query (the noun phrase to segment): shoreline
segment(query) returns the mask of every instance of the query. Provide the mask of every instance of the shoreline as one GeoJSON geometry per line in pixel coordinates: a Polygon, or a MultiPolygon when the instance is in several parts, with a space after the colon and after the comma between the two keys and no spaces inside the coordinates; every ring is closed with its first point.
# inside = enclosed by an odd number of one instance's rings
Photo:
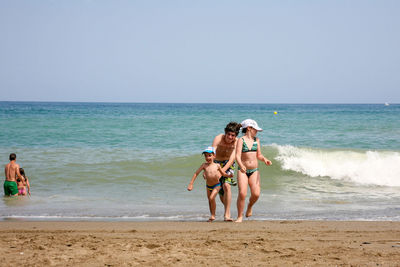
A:
{"type": "Polygon", "coordinates": [[[29,221],[10,220],[0,222],[0,258],[3,264],[7,266],[17,264],[27,265],[86,266],[115,265],[120,266],[201,265],[218,265],[241,266],[273,265],[280,266],[294,265],[327,266],[337,265],[352,266],[400,266],[400,222],[393,221],[246,221],[239,223],[216,221],[212,223],[203,222],[161,221],[142,222],[132,221],[29,221]]]}
{"type": "MultiPolygon", "coordinates": [[[[61,223],[65,222],[74,223],[199,223],[208,222],[208,215],[201,219],[171,219],[159,218],[155,219],[147,218],[145,219],[131,218],[109,217],[111,218],[103,217],[59,217],[54,218],[48,217],[44,218],[38,217],[26,217],[22,216],[20,217],[6,217],[0,218],[0,224],[9,222],[11,223],[18,222],[22,223],[49,222],[61,223]]],[[[394,220],[356,219],[295,219],[297,218],[291,219],[282,218],[272,219],[249,219],[244,216],[243,222],[247,223],[252,222],[321,222],[361,222],[359,223],[368,222],[383,222],[381,223],[388,222],[400,223],[400,220],[394,220]]],[[[223,223],[227,223],[221,218],[217,218],[212,222],[223,223]]],[[[234,223],[235,219],[236,221],[236,217],[232,217],[234,223]]]]}

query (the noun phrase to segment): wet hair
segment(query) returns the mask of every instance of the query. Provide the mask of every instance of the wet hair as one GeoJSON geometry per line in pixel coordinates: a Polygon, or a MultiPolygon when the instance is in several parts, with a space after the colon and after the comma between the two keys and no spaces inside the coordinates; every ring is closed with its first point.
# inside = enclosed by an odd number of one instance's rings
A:
{"type": "MultiPolygon", "coordinates": [[[[27,180],[27,179],[23,168],[21,168],[19,169],[21,176],[25,177],[24,178],[26,182],[27,180]]],[[[21,182],[20,178],[18,178],[17,181],[20,182],[21,182]]]]}
{"type": "Polygon", "coordinates": [[[9,157],[10,162],[11,161],[16,160],[16,154],[15,153],[11,153],[9,157]]]}
{"type": "Polygon", "coordinates": [[[241,126],[242,125],[236,122],[230,122],[226,125],[225,130],[225,134],[227,134],[229,132],[234,132],[236,135],[236,137],[239,133],[241,126]]]}

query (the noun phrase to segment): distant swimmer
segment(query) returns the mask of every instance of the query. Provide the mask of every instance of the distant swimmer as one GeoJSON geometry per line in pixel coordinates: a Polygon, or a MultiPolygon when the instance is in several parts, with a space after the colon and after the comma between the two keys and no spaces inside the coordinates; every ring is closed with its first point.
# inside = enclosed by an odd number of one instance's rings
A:
{"type": "Polygon", "coordinates": [[[20,167],[16,162],[16,155],[15,153],[11,153],[9,157],[10,162],[5,166],[5,173],[4,192],[5,196],[17,196],[18,192],[17,179],[21,179],[25,178],[20,174],[20,167]]]}
{"type": "Polygon", "coordinates": [[[19,168],[21,176],[22,174],[23,179],[17,178],[18,194],[18,195],[22,195],[24,196],[28,194],[30,195],[30,186],[28,178],[25,174],[25,172],[23,168],[19,168]]]}

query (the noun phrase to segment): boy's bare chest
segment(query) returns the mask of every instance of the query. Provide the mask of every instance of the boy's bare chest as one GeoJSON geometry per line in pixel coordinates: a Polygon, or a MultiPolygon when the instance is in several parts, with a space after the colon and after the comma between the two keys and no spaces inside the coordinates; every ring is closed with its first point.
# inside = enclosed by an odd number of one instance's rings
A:
{"type": "Polygon", "coordinates": [[[212,178],[219,176],[218,167],[220,167],[216,164],[212,164],[210,165],[206,168],[205,169],[205,173],[207,178],[212,178]]]}

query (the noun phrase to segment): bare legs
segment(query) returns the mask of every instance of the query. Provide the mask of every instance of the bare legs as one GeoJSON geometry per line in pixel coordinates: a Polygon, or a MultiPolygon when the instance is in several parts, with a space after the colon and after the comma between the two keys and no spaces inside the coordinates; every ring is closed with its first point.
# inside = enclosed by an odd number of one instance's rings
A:
{"type": "Polygon", "coordinates": [[[207,197],[208,197],[210,213],[211,215],[209,219],[208,218],[208,222],[211,222],[215,220],[216,208],[216,200],[215,202],[216,195],[217,195],[220,188],[220,186],[217,186],[219,187],[215,187],[212,191],[210,191],[207,189],[206,188],[207,193],[207,197]]]}
{"type": "Polygon", "coordinates": [[[248,180],[246,174],[245,174],[240,171],[239,170],[237,179],[238,181],[238,193],[237,204],[238,216],[236,221],[234,222],[242,222],[243,218],[243,214],[245,202],[245,200],[247,193],[248,180]]]}
{"type": "Polygon", "coordinates": [[[223,196],[220,195],[221,202],[223,203],[224,207],[224,221],[232,221],[230,212],[231,200],[231,185],[227,183],[224,183],[222,184],[224,192],[223,196]]]}
{"type": "Polygon", "coordinates": [[[259,173],[257,172],[258,173],[253,175],[257,176],[255,184],[254,182],[249,181],[250,191],[251,189],[251,194],[247,208],[246,215],[246,217],[251,217],[252,215],[252,208],[255,203],[258,199],[260,195],[260,190],[259,177],[259,173]]]}
{"type": "Polygon", "coordinates": [[[259,173],[260,172],[256,171],[248,178],[246,174],[242,172],[238,172],[238,184],[239,190],[237,202],[238,216],[237,220],[234,222],[242,222],[246,196],[247,194],[247,187],[250,187],[251,194],[247,208],[246,217],[252,216],[252,208],[258,199],[260,194],[260,190],[259,173]]]}

